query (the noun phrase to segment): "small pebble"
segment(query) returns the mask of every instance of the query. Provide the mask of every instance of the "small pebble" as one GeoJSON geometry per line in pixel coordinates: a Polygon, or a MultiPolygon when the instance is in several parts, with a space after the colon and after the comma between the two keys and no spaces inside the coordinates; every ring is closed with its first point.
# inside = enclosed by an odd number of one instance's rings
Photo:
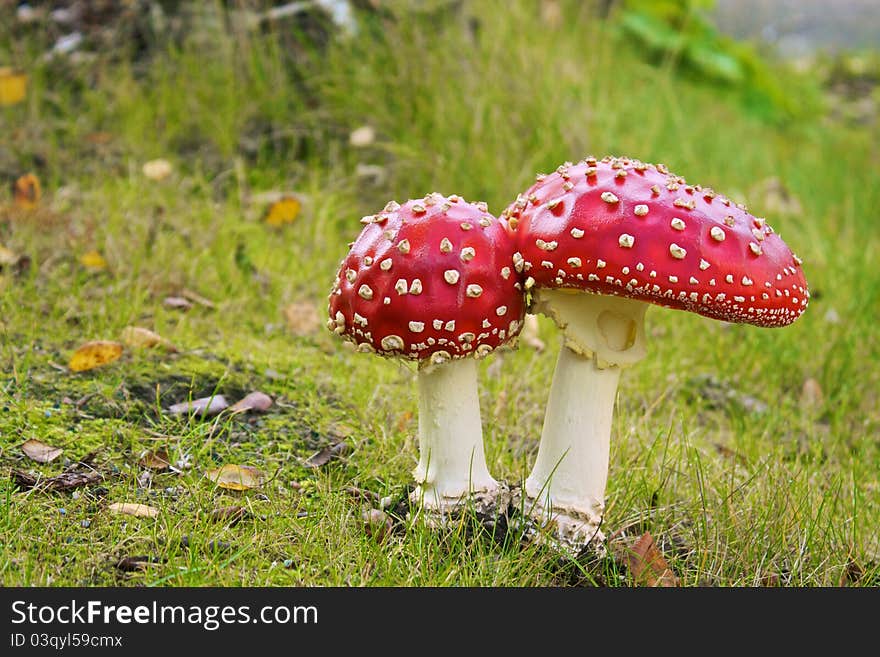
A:
{"type": "Polygon", "coordinates": [[[66,515],[67,512],[65,508],[59,508],[58,511],[61,515],[66,515]]]}
{"type": "Polygon", "coordinates": [[[288,569],[292,568],[294,564],[294,560],[292,559],[285,559],[282,564],[284,568],[288,569]]]}
{"type": "Polygon", "coordinates": [[[87,519],[81,521],[81,527],[85,528],[89,528],[91,523],[91,521],[87,519]]]}

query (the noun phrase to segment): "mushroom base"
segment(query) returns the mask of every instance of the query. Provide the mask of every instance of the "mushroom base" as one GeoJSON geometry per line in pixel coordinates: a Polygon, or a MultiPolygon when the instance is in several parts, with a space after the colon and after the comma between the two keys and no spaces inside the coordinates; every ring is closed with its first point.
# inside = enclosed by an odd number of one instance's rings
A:
{"type": "Polygon", "coordinates": [[[471,515],[482,523],[492,523],[500,516],[506,515],[512,500],[512,494],[507,484],[499,481],[495,489],[477,492],[473,492],[461,497],[443,499],[443,506],[428,506],[423,503],[423,498],[418,488],[410,494],[410,502],[415,506],[408,516],[412,518],[418,517],[430,527],[439,529],[456,522],[466,515],[471,515]]]}
{"type": "Polygon", "coordinates": [[[521,490],[511,498],[513,507],[521,512],[531,524],[524,534],[534,543],[550,545],[569,557],[574,558],[590,549],[595,556],[602,556],[606,554],[604,533],[600,529],[603,519],[603,509],[593,512],[586,512],[573,508],[562,508],[557,505],[543,505],[537,497],[530,496],[521,490]]]}

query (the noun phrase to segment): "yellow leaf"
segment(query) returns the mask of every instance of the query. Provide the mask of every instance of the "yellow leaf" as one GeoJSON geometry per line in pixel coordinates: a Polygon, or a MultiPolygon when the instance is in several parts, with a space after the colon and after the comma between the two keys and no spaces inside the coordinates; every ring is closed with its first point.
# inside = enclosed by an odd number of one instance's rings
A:
{"type": "Polygon", "coordinates": [[[14,70],[8,67],[0,68],[0,106],[8,106],[20,103],[26,96],[27,84],[28,78],[26,74],[14,70]]]}
{"type": "Polygon", "coordinates": [[[39,204],[41,197],[41,187],[38,178],[32,173],[28,173],[18,178],[13,185],[13,195],[14,203],[17,207],[25,209],[33,209],[39,204]]]}
{"type": "Polygon", "coordinates": [[[138,503],[113,503],[108,506],[109,510],[114,513],[130,515],[138,517],[146,517],[153,518],[158,516],[159,512],[157,508],[138,503]]]}
{"type": "Polygon", "coordinates": [[[273,203],[267,208],[264,219],[267,224],[275,227],[279,227],[293,222],[299,214],[301,207],[301,202],[296,198],[292,196],[286,196],[273,203]]]}
{"type": "Polygon", "coordinates": [[[107,341],[91,341],[79,347],[72,356],[68,364],[69,369],[75,372],[86,371],[112,362],[118,359],[123,353],[123,346],[119,343],[107,341]]]}
{"type": "Polygon", "coordinates": [[[51,446],[35,439],[30,439],[21,445],[22,451],[31,459],[40,463],[47,463],[52,461],[62,454],[63,449],[51,446]]]}
{"type": "Polygon", "coordinates": [[[121,335],[121,339],[124,345],[132,347],[155,348],[153,347],[161,346],[171,351],[176,351],[176,348],[171,343],[161,336],[154,332],[144,328],[132,326],[128,326],[123,329],[121,335]]]}
{"type": "Polygon", "coordinates": [[[242,466],[231,464],[226,464],[219,468],[209,470],[205,475],[220,487],[225,489],[242,491],[262,485],[263,481],[263,473],[256,468],[249,466],[242,466]]]}
{"type": "Polygon", "coordinates": [[[96,271],[104,271],[107,267],[107,263],[104,257],[97,251],[91,251],[82,255],[79,259],[80,263],[89,270],[96,271]]]}

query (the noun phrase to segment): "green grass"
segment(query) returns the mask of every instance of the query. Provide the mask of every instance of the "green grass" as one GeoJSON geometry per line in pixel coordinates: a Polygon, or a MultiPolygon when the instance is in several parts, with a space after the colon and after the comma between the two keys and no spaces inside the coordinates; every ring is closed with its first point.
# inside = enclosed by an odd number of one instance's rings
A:
{"type": "MultiPolygon", "coordinates": [[[[721,90],[684,80],[668,62],[648,63],[611,29],[584,13],[555,28],[540,23],[530,4],[469,3],[466,10],[481,21],[476,37],[457,16],[434,28],[418,18],[364,28],[358,39],[333,41],[322,52],[289,50],[290,33],[193,35],[191,42],[159,48],[146,67],[104,58],[80,68],[36,62],[34,41],[3,35],[11,59],[27,67],[32,83],[26,104],[0,110],[3,164],[13,174],[35,169],[47,190],[42,210],[0,220],[0,244],[33,258],[27,274],[0,278],[0,583],[7,585],[629,585],[633,581],[614,557],[586,565],[565,565],[547,548],[472,533],[467,522],[441,533],[403,519],[382,544],[365,535],[361,503],[344,491],[350,485],[402,500],[417,462],[414,371],[393,362],[352,353],[322,327],[304,337],[289,334],[282,311],[292,301],[308,300],[322,313],[337,265],[361,227],[357,220],[393,198],[402,201],[434,190],[485,200],[498,213],[540,172],[587,155],[622,154],[667,164],[674,172],[747,202],[756,215],[764,214],[756,183],[777,176],[801,203],[802,212],[767,217],[800,256],[815,297],[802,320],[782,330],[727,325],[659,307],[648,312],[649,355],[622,375],[613,433],[605,531],[652,532],[684,585],[876,585],[880,579],[880,328],[878,127],[851,128],[822,118],[775,127],[750,116],[721,90]],[[180,347],[180,354],[131,349],[114,365],[75,375],[64,368],[73,349],[89,339],[116,339],[129,324],[151,328],[180,347]],[[234,399],[253,389],[267,392],[278,402],[266,415],[187,422],[163,412],[172,403],[217,392],[234,399]],[[95,449],[104,489],[65,493],[19,492],[7,475],[12,468],[52,475],[95,449]],[[300,218],[282,230],[266,227],[251,194],[294,189],[306,200],[300,218]],[[272,478],[263,488],[239,493],[217,489],[203,474],[223,462],[257,466],[272,478]],[[157,473],[149,490],[138,489],[138,454],[160,446],[192,465],[181,473],[157,473]],[[341,424],[349,427],[351,452],[317,470],[303,460],[330,442],[341,424]],[[64,457],[47,466],[29,462],[17,447],[30,437],[64,448],[64,457]],[[186,287],[214,300],[216,309],[167,310],[161,300],[186,287]],[[140,501],[161,509],[156,520],[110,515],[106,504],[140,501]],[[176,172],[164,182],[149,181],[139,171],[144,160],[169,158],[176,172]],[[242,504],[252,515],[234,526],[208,520],[211,509],[242,504]],[[348,133],[366,123],[376,128],[378,140],[366,149],[351,148],[348,133]],[[799,399],[805,379],[814,377],[825,395],[818,408],[805,408],[799,399]],[[157,558],[144,572],[122,573],[113,563],[132,554],[157,558]],[[89,273],[78,257],[94,248],[107,257],[108,272],[89,273]],[[380,164],[387,177],[377,185],[356,175],[357,164],[380,164]],[[111,135],[106,145],[87,138],[98,131],[111,135]]],[[[481,363],[481,401],[488,462],[495,476],[519,483],[534,459],[558,344],[554,326],[541,318],[542,353],[523,347],[481,363]]]]}

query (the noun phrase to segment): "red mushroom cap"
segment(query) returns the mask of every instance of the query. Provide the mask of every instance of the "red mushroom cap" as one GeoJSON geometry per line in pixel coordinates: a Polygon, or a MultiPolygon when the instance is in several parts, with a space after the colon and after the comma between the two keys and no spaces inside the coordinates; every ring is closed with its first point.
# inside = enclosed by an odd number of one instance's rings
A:
{"type": "Polygon", "coordinates": [[[329,328],[358,345],[359,350],[407,359],[437,362],[470,356],[482,357],[518,334],[523,322],[524,302],[519,276],[513,270],[514,243],[507,223],[489,214],[484,203],[470,204],[456,195],[445,197],[437,193],[399,205],[392,201],[380,213],[361,219],[366,225],[342,263],[329,298],[329,328]]]}
{"type": "Polygon", "coordinates": [[[517,232],[516,267],[525,279],[525,287],[577,288],[597,293],[629,297],[722,320],[770,327],[790,324],[804,312],[810,297],[800,260],[763,219],[751,215],[744,206],[669,172],[663,165],[646,164],[634,159],[606,157],[600,161],[590,157],[574,165],[566,162],[550,175],[539,175],[536,183],[501,214],[517,232]]]}

